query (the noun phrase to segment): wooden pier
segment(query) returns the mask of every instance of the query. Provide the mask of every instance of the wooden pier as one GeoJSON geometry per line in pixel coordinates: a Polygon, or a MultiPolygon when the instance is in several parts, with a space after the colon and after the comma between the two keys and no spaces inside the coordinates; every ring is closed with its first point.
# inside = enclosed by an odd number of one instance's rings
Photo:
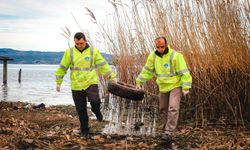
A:
{"type": "Polygon", "coordinates": [[[12,60],[14,60],[6,56],[0,56],[0,60],[3,60],[3,84],[7,84],[7,61],[12,60]]]}

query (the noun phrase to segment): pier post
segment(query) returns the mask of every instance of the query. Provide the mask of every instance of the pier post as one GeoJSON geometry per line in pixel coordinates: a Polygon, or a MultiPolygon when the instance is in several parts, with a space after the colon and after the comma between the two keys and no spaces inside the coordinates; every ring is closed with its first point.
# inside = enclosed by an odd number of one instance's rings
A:
{"type": "Polygon", "coordinates": [[[7,84],[7,60],[3,60],[3,84],[7,84]]]}
{"type": "Polygon", "coordinates": [[[19,70],[18,78],[18,82],[21,83],[21,77],[22,69],[19,70]]]}
{"type": "Polygon", "coordinates": [[[5,56],[0,56],[0,60],[3,60],[3,84],[7,84],[7,69],[8,71],[7,66],[7,61],[10,60],[14,60],[5,56]]]}

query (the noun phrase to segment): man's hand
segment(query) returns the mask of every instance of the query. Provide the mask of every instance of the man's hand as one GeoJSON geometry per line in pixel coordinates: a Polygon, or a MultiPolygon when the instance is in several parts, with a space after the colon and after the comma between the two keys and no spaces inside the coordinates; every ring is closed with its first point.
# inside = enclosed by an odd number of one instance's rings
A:
{"type": "Polygon", "coordinates": [[[60,89],[61,85],[57,84],[56,87],[56,91],[59,92],[60,92],[60,89]]]}
{"type": "Polygon", "coordinates": [[[142,89],[142,85],[138,84],[136,84],[136,89],[142,89]]]}
{"type": "Polygon", "coordinates": [[[182,90],[183,95],[186,96],[189,92],[189,90],[182,90]]]}
{"type": "Polygon", "coordinates": [[[112,78],[109,78],[108,81],[117,82],[118,81],[116,77],[112,78]]]}
{"type": "Polygon", "coordinates": [[[117,78],[110,79],[113,81],[116,82],[118,81],[117,78]]]}

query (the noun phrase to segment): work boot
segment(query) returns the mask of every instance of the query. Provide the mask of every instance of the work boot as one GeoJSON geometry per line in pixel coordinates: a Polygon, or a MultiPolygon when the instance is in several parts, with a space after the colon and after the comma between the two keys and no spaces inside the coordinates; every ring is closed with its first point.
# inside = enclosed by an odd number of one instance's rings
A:
{"type": "Polygon", "coordinates": [[[89,130],[83,130],[85,131],[81,131],[81,136],[84,138],[89,138],[90,137],[89,130]]]}
{"type": "Polygon", "coordinates": [[[165,141],[170,141],[168,142],[172,141],[172,139],[170,135],[166,134],[162,134],[161,139],[165,141]]]}
{"type": "Polygon", "coordinates": [[[89,133],[90,135],[89,128],[81,128],[80,131],[81,131],[80,135],[85,138],[89,138],[89,133]]]}
{"type": "Polygon", "coordinates": [[[97,120],[100,122],[104,121],[103,120],[103,116],[100,112],[100,114],[96,115],[97,120]]]}
{"type": "Polygon", "coordinates": [[[170,135],[166,134],[162,134],[161,139],[163,140],[166,145],[166,147],[172,149],[172,139],[170,135]]]}

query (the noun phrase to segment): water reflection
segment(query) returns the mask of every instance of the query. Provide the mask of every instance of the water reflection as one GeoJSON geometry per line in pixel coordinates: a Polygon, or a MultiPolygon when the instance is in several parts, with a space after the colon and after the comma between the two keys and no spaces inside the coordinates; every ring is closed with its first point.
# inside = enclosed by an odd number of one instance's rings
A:
{"type": "Polygon", "coordinates": [[[152,104],[154,103],[148,104],[144,104],[146,103],[144,102],[148,100],[138,101],[134,101],[121,98],[111,95],[108,102],[107,103],[107,99],[106,99],[102,109],[103,109],[104,115],[104,119],[110,122],[104,127],[103,132],[103,133],[110,134],[133,135],[151,135],[156,136],[157,134],[156,126],[156,122],[158,118],[158,105],[152,104]]]}
{"type": "Polygon", "coordinates": [[[8,88],[7,84],[4,84],[3,83],[1,92],[2,94],[1,93],[2,97],[1,99],[4,101],[7,101],[8,99],[8,88]]]}

